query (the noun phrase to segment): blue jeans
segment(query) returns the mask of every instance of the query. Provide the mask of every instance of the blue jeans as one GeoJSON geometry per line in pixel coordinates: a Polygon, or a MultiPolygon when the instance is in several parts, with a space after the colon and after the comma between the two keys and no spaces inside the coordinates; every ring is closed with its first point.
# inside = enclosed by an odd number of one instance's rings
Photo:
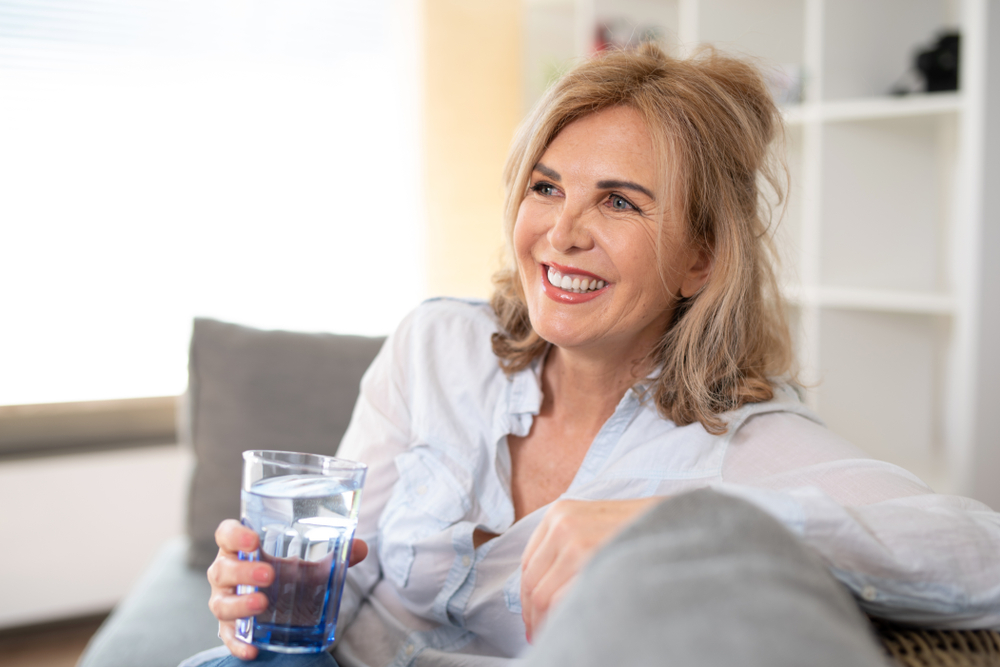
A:
{"type": "Polygon", "coordinates": [[[223,645],[200,653],[184,661],[179,667],[254,667],[258,665],[266,665],[270,667],[338,667],[337,663],[329,653],[325,652],[310,654],[286,654],[263,650],[258,651],[258,657],[252,661],[246,661],[231,655],[223,645]]]}

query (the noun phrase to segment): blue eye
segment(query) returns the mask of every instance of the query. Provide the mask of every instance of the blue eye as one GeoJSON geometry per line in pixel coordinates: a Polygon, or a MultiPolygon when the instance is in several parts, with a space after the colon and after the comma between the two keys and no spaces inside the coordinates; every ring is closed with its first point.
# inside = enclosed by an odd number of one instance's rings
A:
{"type": "Polygon", "coordinates": [[[615,210],[625,211],[626,210],[634,210],[637,208],[629,202],[629,201],[618,195],[612,195],[610,199],[611,207],[615,210]]]}
{"type": "Polygon", "coordinates": [[[543,181],[536,184],[532,186],[531,190],[539,194],[545,196],[549,196],[555,193],[555,188],[552,184],[543,181]]]}

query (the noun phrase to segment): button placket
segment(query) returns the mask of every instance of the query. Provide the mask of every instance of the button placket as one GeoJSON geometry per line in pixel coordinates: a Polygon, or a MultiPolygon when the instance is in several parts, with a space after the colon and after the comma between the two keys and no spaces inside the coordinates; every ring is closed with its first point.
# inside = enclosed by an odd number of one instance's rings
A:
{"type": "Polygon", "coordinates": [[[472,539],[475,524],[468,522],[462,522],[454,526],[451,540],[455,555],[444,585],[434,601],[432,609],[434,616],[443,622],[453,623],[460,626],[462,622],[460,611],[464,608],[464,604],[459,607],[460,612],[456,613],[456,605],[452,604],[453,599],[459,591],[463,589],[472,569],[471,565],[474,561],[474,551],[472,539]],[[465,557],[469,557],[469,563],[465,564],[465,557]]]}
{"type": "MultiPolygon", "coordinates": [[[[467,541],[456,541],[456,552],[462,556],[458,560],[465,574],[462,583],[450,597],[447,603],[447,609],[448,617],[459,627],[464,626],[464,615],[466,607],[474,591],[477,574],[477,567],[484,557],[488,554],[495,542],[491,540],[476,549],[473,544],[472,537],[474,531],[470,530],[467,541]]],[[[475,529],[471,523],[470,528],[475,529]]]]}
{"type": "Polygon", "coordinates": [[[413,632],[407,637],[405,641],[400,647],[394,659],[388,667],[407,667],[413,663],[418,655],[427,645],[421,633],[417,632],[413,632]]]}

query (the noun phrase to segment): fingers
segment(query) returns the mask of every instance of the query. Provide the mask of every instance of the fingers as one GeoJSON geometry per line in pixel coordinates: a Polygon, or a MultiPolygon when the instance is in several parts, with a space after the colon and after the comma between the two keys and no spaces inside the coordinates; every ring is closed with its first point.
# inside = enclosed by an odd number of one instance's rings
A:
{"type": "Polygon", "coordinates": [[[544,517],[530,538],[522,558],[521,599],[522,611],[522,617],[525,624],[527,637],[529,642],[534,633],[536,622],[538,618],[536,611],[538,602],[536,598],[536,588],[539,581],[550,568],[558,552],[553,549],[549,539],[551,526],[556,520],[558,512],[554,506],[544,517]]]}
{"type": "Polygon", "coordinates": [[[220,523],[215,533],[215,540],[221,550],[233,553],[240,551],[255,551],[259,545],[259,540],[256,532],[242,525],[238,520],[228,519],[220,523]]]}
{"type": "Polygon", "coordinates": [[[560,588],[557,589],[551,596],[551,607],[557,607],[565,596],[573,586],[578,576],[574,576],[567,579],[560,588]]]}
{"type": "Polygon", "coordinates": [[[258,561],[242,561],[232,554],[221,550],[207,572],[208,579],[214,590],[221,589],[232,591],[238,585],[261,586],[267,586],[272,583],[274,576],[274,569],[270,564],[258,561]]]}
{"type": "Polygon", "coordinates": [[[536,551],[532,561],[526,565],[522,577],[522,616],[524,617],[529,639],[536,634],[551,608],[555,606],[559,595],[565,592],[578,573],[589,559],[590,551],[571,539],[564,540],[559,537],[567,530],[550,527],[545,539],[536,551]]]}
{"type": "Polygon", "coordinates": [[[224,644],[232,654],[238,658],[245,660],[253,660],[257,655],[258,651],[257,647],[246,643],[236,638],[235,629],[235,624],[231,622],[220,623],[219,636],[222,640],[224,644]]]}
{"type": "Polygon", "coordinates": [[[579,572],[589,559],[586,554],[579,550],[562,550],[532,589],[529,602],[532,622],[532,633],[535,634],[548,614],[557,604],[562,595],[567,591],[579,572]]]}
{"type": "Polygon", "coordinates": [[[234,621],[238,619],[257,615],[268,608],[268,598],[264,593],[258,592],[241,595],[219,591],[210,596],[208,606],[215,617],[221,621],[234,621]]]}
{"type": "Polygon", "coordinates": [[[529,539],[522,556],[522,562],[527,562],[538,548],[545,538],[548,528],[548,523],[553,515],[551,510],[545,513],[539,524],[533,532],[529,539]]]}
{"type": "Polygon", "coordinates": [[[598,549],[613,539],[621,529],[637,516],[662,499],[650,497],[641,499],[598,501],[581,501],[565,500],[554,503],[531,536],[522,558],[521,600],[523,617],[529,640],[540,626],[548,612],[570,587],[576,576],[598,549]]]}
{"type": "Polygon", "coordinates": [[[530,644],[532,637],[537,636],[542,630],[549,615],[550,610],[559,606],[562,600],[575,583],[577,576],[575,575],[564,579],[562,584],[551,595],[543,593],[539,595],[539,599],[547,600],[547,605],[543,608],[539,607],[534,610],[532,617],[534,619],[531,629],[527,633],[527,637],[530,644]]]}
{"type": "Polygon", "coordinates": [[[556,588],[551,582],[565,572],[567,576],[572,575],[572,571],[567,571],[589,551],[586,547],[587,510],[591,510],[589,503],[577,501],[559,501],[551,507],[531,537],[522,559],[522,608],[526,598],[530,603],[529,608],[533,611],[549,607],[547,597],[556,588]],[[550,590],[546,590],[546,580],[550,590]],[[542,600],[539,596],[547,598],[542,600]]]}
{"type": "Polygon", "coordinates": [[[367,557],[369,549],[367,543],[360,539],[353,539],[350,557],[349,566],[353,566],[363,561],[367,557]]]}
{"type": "Polygon", "coordinates": [[[239,585],[263,587],[272,584],[275,574],[271,564],[255,561],[240,561],[236,552],[240,550],[254,551],[259,542],[256,533],[234,520],[228,520],[221,523],[216,532],[216,540],[220,547],[218,555],[207,571],[207,577],[212,589],[208,605],[213,614],[222,622],[253,616],[265,610],[269,604],[266,595],[260,592],[244,595],[235,594],[239,585]]]}

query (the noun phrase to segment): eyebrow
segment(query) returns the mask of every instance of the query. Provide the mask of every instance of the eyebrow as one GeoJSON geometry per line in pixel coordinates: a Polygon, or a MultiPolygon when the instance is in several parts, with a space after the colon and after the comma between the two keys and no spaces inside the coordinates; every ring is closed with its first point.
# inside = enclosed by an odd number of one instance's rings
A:
{"type": "Polygon", "coordinates": [[[601,189],[628,189],[640,192],[655,202],[656,198],[652,192],[646,188],[634,182],[619,180],[602,180],[597,183],[597,187],[601,189]]]}
{"type": "Polygon", "coordinates": [[[561,175],[554,170],[546,166],[539,162],[534,166],[534,170],[536,170],[543,174],[543,175],[556,181],[561,181],[561,175]]]}
{"type": "MultiPolygon", "coordinates": [[[[648,189],[636,183],[629,181],[611,179],[607,180],[598,181],[597,188],[602,189],[630,189],[642,193],[654,201],[656,201],[655,195],[648,189]]],[[[534,170],[538,171],[545,176],[559,182],[561,181],[561,174],[539,162],[534,166],[534,170]]]]}

